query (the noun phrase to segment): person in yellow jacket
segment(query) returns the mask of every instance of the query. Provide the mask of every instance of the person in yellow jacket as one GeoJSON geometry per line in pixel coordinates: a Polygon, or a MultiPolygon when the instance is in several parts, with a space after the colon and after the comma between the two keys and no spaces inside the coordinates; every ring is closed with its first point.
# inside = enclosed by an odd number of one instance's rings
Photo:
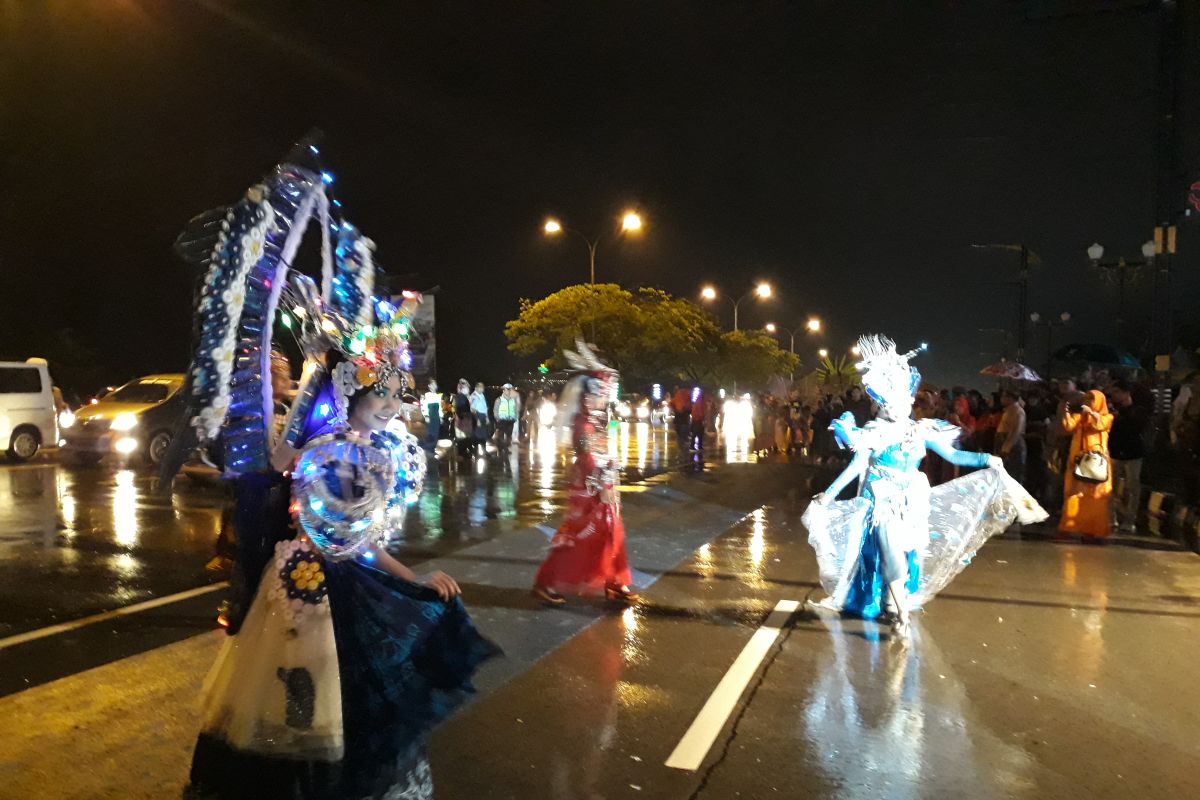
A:
{"type": "Polygon", "coordinates": [[[1113,416],[1108,410],[1105,394],[1097,390],[1090,390],[1079,406],[1067,406],[1061,418],[1062,430],[1072,436],[1067,461],[1064,470],[1064,503],[1059,525],[1060,534],[1079,535],[1101,541],[1109,535],[1111,527],[1112,468],[1108,447],[1109,432],[1112,428],[1113,416]],[[1081,478],[1078,473],[1080,458],[1089,453],[1097,453],[1103,457],[1106,475],[1103,482],[1081,478]]]}

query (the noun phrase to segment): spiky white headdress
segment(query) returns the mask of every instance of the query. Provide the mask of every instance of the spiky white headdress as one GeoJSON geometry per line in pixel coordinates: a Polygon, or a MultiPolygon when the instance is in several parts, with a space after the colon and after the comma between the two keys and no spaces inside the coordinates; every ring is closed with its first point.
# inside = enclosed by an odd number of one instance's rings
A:
{"type": "Polygon", "coordinates": [[[880,334],[869,334],[860,337],[857,344],[860,360],[856,365],[867,393],[877,402],[883,405],[911,404],[920,381],[920,373],[908,363],[920,350],[916,349],[903,354],[898,354],[894,340],[880,334]]]}

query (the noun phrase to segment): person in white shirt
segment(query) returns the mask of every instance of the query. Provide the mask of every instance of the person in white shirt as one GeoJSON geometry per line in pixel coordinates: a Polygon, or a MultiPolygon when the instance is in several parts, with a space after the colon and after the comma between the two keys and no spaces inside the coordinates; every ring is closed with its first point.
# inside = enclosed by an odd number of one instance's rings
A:
{"type": "Polygon", "coordinates": [[[438,388],[436,380],[429,379],[427,390],[422,397],[422,407],[427,428],[425,448],[430,451],[434,450],[440,437],[442,398],[438,388]]]}
{"type": "Polygon", "coordinates": [[[477,453],[482,454],[486,452],[486,443],[490,435],[489,411],[483,382],[478,382],[469,397],[471,409],[475,424],[475,444],[477,453]]]}
{"type": "Polygon", "coordinates": [[[1009,388],[1001,392],[1001,402],[1003,410],[996,432],[994,447],[995,454],[1002,458],[1006,471],[1018,482],[1022,482],[1024,478],[1027,451],[1025,438],[1026,426],[1026,416],[1022,402],[1016,392],[1009,388]]]}

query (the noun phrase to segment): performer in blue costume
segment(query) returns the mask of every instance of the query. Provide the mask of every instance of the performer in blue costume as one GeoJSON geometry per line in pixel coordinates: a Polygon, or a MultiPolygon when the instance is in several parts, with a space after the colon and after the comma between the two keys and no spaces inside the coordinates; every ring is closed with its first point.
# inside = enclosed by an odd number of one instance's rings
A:
{"type": "Polygon", "coordinates": [[[870,619],[888,615],[899,638],[908,639],[911,611],[922,606],[962,570],[985,541],[1015,521],[1026,523],[1046,519],[1046,513],[1005,471],[999,457],[955,449],[959,429],[940,420],[911,420],[912,406],[921,375],[908,362],[918,351],[899,354],[890,338],[875,335],[859,338],[861,378],[868,394],[879,405],[879,417],[859,429],[847,413],[832,425],[839,442],[855,451],[852,461],[825,491],[814,498],[802,519],[817,555],[822,584],[829,596],[818,605],[870,619]],[[928,449],[957,466],[983,469],[932,489],[918,466],[928,449]],[[859,496],[842,502],[835,499],[855,478],[859,478],[859,496]]]}
{"type": "Polygon", "coordinates": [[[201,443],[223,445],[226,476],[237,488],[239,611],[202,691],[201,723],[187,797],[266,800],[431,799],[432,778],[424,750],[424,738],[472,689],[471,678],[480,664],[500,650],[475,630],[453,579],[442,573],[419,576],[388,553],[388,538],[402,521],[402,509],[420,493],[427,458],[413,435],[393,429],[405,389],[410,387],[407,322],[387,300],[374,297],[373,243],[344,220],[330,220],[326,191],[331,175],[286,162],[228,211],[216,237],[197,308],[197,340],[188,384],[188,419],[201,443]],[[286,301],[287,327],[305,352],[305,369],[281,437],[275,436],[268,356],[279,302],[286,301]],[[323,290],[289,266],[310,216],[322,222],[323,290]]]}

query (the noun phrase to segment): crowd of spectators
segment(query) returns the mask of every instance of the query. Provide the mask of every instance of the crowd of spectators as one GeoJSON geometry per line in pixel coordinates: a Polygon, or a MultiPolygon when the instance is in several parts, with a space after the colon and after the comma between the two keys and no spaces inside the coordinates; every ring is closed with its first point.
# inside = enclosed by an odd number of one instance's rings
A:
{"type": "MultiPolygon", "coordinates": [[[[1200,505],[1200,372],[1174,386],[1165,386],[1150,378],[1140,380],[1116,377],[1103,370],[1087,371],[1081,375],[1038,384],[1014,382],[988,395],[974,389],[921,387],[916,396],[914,417],[944,419],[960,428],[959,448],[999,455],[1012,475],[1058,519],[1061,533],[1100,538],[1113,529],[1129,533],[1136,529],[1143,482],[1148,479],[1155,488],[1179,494],[1188,505],[1200,505]]],[[[753,449],[761,455],[780,452],[817,464],[843,462],[849,455],[838,451],[829,424],[848,410],[862,427],[877,411],[857,385],[846,391],[805,399],[794,393],[788,400],[764,393],[755,399],[753,449]]],[[[929,453],[923,468],[933,485],[955,478],[961,471],[929,453]]]]}

